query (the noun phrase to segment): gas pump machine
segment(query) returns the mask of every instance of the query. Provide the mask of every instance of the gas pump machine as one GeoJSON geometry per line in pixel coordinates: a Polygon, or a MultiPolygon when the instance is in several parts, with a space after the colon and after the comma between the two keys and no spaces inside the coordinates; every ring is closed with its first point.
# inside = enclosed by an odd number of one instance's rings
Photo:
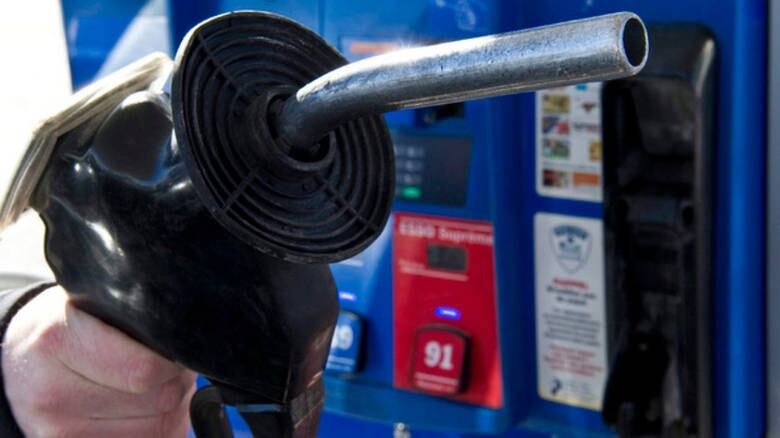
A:
{"type": "MultiPolygon", "coordinates": [[[[230,101],[272,126],[249,134],[313,148],[290,148],[273,162],[320,162],[343,140],[356,147],[339,150],[363,153],[360,145],[377,144],[377,154],[361,157],[372,164],[349,189],[372,191],[372,181],[394,181],[393,190],[374,199],[388,220],[366,221],[359,242],[334,251],[326,245],[288,248],[267,234],[257,239],[230,209],[204,208],[226,235],[266,250],[254,263],[332,262],[331,310],[322,332],[334,332],[328,347],[325,335],[311,343],[325,361],[323,412],[319,436],[502,437],[571,436],[760,437],[766,429],[764,281],[766,113],[766,3],[756,0],[709,2],[574,0],[555,2],[515,2],[495,0],[357,1],[339,0],[217,0],[195,4],[171,0],[159,11],[175,45],[185,40],[173,85],[188,92],[174,95],[173,118],[178,141],[236,135],[237,124],[223,130],[208,127],[230,101]],[[282,68],[272,73],[298,78],[294,86],[263,95],[262,106],[240,99],[243,82],[226,79],[219,66],[243,55],[228,49],[217,63],[207,52],[222,46],[218,29],[213,44],[204,44],[218,20],[184,37],[196,23],[222,12],[244,9],[270,11],[292,18],[325,39],[352,64],[316,80],[345,61],[303,73],[282,68]],[[490,35],[612,13],[631,9],[647,24],[647,46],[642,25],[623,26],[620,35],[628,68],[636,77],[620,77],[583,68],[594,46],[609,45],[606,34],[576,26],[541,29],[525,48],[534,53],[559,53],[546,59],[558,67],[524,69],[528,83],[511,91],[538,89],[537,93],[464,101],[468,98],[504,95],[516,78],[489,74],[512,50],[490,35]],[[397,50],[411,50],[426,67],[415,71],[400,63],[385,71],[397,50]],[[452,84],[431,80],[438,72],[458,71],[458,65],[482,66],[452,84]],[[399,109],[337,131],[336,138],[321,136],[345,119],[399,109]],[[456,42],[450,58],[434,58],[436,44],[479,37],[480,45],[456,42]],[[199,98],[218,95],[231,89],[235,98],[198,108],[199,98]],[[205,75],[224,82],[197,81],[205,75]],[[182,84],[212,84],[200,89],[182,84]],[[549,77],[568,78],[551,84],[549,77]]],[[[115,43],[94,39],[96,31],[144,9],[145,1],[131,8],[66,0],[63,4],[76,86],[90,82],[115,43]]],[[[227,411],[235,436],[250,436],[254,403],[228,391],[243,386],[222,379],[222,394],[202,397],[203,412],[221,414],[222,400],[238,406],[227,411]]],[[[220,194],[219,168],[208,168],[196,144],[183,152],[195,190],[220,194]]],[[[250,60],[246,67],[271,64],[281,55],[270,49],[265,59],[250,60]]],[[[244,206],[242,195],[227,195],[215,204],[244,206]]],[[[335,192],[329,194],[336,208],[351,209],[335,192]]],[[[221,375],[204,366],[199,371],[219,384],[221,375]]],[[[257,372],[253,361],[244,361],[241,376],[257,372]]],[[[308,309],[305,296],[287,297],[308,309]]],[[[320,171],[301,164],[293,173],[320,171]]],[[[225,423],[204,425],[224,432],[225,423]]],[[[319,53],[302,57],[317,64],[319,53]]],[[[223,342],[246,335],[232,332],[223,342]]]]}

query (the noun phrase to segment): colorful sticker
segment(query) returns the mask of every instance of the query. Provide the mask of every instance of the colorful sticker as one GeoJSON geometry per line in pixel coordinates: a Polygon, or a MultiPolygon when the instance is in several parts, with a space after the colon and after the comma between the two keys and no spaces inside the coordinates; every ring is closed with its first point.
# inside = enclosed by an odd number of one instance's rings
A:
{"type": "Polygon", "coordinates": [[[542,398],[556,402],[600,411],[602,396],[607,374],[607,352],[606,339],[603,228],[601,220],[543,213],[537,213],[534,221],[536,277],[536,317],[538,392],[542,398]]]}
{"type": "Polygon", "coordinates": [[[602,155],[601,120],[601,105],[600,101],[601,83],[590,83],[541,91],[536,94],[536,144],[537,190],[540,195],[598,202],[602,200],[602,183],[601,160],[602,155]]]}

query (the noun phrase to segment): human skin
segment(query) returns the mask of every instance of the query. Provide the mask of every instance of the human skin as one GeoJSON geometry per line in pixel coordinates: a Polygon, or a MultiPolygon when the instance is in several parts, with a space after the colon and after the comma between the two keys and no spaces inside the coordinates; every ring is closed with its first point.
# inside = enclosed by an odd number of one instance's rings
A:
{"type": "Polygon", "coordinates": [[[189,402],[195,389],[195,374],[153,352],[116,329],[77,309],[69,302],[67,293],[61,287],[53,287],[36,296],[16,313],[6,331],[2,352],[2,369],[6,395],[15,419],[26,436],[31,438],[44,437],[185,437],[189,428],[189,402]]]}

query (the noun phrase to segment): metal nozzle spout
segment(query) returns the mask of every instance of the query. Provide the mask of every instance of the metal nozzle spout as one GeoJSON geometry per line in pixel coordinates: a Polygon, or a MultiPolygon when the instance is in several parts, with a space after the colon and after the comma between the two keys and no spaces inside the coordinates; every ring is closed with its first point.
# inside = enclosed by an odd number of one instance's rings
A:
{"type": "Polygon", "coordinates": [[[330,131],[345,122],[362,116],[407,108],[417,108],[593,81],[602,81],[634,75],[642,69],[648,57],[648,40],[645,27],[640,18],[632,13],[624,12],[525,30],[397,51],[359,61],[334,70],[307,84],[285,102],[277,120],[277,126],[283,140],[291,147],[308,148],[330,131]]]}

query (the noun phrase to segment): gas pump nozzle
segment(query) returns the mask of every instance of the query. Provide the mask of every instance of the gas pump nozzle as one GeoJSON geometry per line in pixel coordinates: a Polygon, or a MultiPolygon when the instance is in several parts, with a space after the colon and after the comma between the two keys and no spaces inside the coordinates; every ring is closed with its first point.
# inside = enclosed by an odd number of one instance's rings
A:
{"type": "Polygon", "coordinates": [[[190,410],[198,437],[231,435],[221,404],[235,405],[256,436],[314,437],[323,400],[322,373],[338,311],[336,289],[328,265],[360,253],[381,233],[389,216],[394,188],[394,155],[382,112],[628,76],[639,72],[647,57],[647,36],[640,18],[627,12],[529,30],[400,51],[346,65],[343,57],[313,32],[286,18],[267,13],[237,12],[211,18],[192,29],[178,51],[168,89],[150,86],[154,79],[165,78],[168,61],[153,57],[78,94],[72,106],[41,127],[0,209],[0,224],[9,224],[28,206],[37,210],[47,225],[46,256],[59,283],[68,290],[75,305],[124,331],[161,354],[207,377],[215,386],[197,393],[190,410]]]}
{"type": "Polygon", "coordinates": [[[343,122],[361,116],[411,108],[417,108],[568,85],[592,81],[601,81],[634,75],[643,68],[648,52],[646,31],[640,19],[631,13],[620,13],[525,30],[397,51],[355,62],[331,72],[305,85],[286,101],[278,121],[283,139],[294,145],[309,145],[343,122]]]}

